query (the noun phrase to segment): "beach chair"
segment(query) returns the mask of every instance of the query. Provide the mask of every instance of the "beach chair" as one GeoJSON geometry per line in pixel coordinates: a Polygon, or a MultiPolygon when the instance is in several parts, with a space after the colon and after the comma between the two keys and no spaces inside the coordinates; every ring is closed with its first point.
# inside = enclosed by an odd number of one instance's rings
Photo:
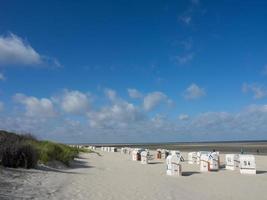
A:
{"type": "Polygon", "coordinates": [[[246,155],[242,154],[242,156],[240,153],[239,157],[240,163],[240,173],[243,174],[256,174],[256,164],[254,155],[246,155]]]}
{"type": "Polygon", "coordinates": [[[160,149],[157,149],[157,157],[156,155],[157,159],[161,159],[162,158],[162,154],[160,149]]]}
{"type": "Polygon", "coordinates": [[[182,168],[180,162],[180,158],[175,154],[171,154],[173,155],[169,155],[166,159],[166,163],[167,167],[166,174],[170,176],[181,176],[182,174],[182,168]]]}
{"type": "Polygon", "coordinates": [[[141,164],[148,164],[149,158],[149,152],[147,151],[142,151],[141,154],[141,164]]]}
{"type": "Polygon", "coordinates": [[[238,168],[240,163],[239,159],[239,155],[237,154],[226,154],[225,156],[225,160],[226,166],[224,167],[228,170],[234,170],[238,168]]]}

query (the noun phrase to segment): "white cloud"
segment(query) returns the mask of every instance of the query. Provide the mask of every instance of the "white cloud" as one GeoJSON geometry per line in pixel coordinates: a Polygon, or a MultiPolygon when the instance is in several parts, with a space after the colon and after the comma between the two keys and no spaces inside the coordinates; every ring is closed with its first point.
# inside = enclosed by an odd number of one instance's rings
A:
{"type": "Polygon", "coordinates": [[[191,123],[192,127],[198,128],[199,127],[209,127],[211,128],[215,126],[221,126],[222,124],[226,125],[224,124],[229,124],[230,121],[230,124],[233,120],[233,116],[235,115],[225,112],[206,112],[200,114],[193,119],[191,123]],[[219,123],[223,123],[221,124],[219,123]]]}
{"type": "Polygon", "coordinates": [[[197,99],[206,95],[206,93],[204,89],[193,83],[185,90],[184,95],[184,97],[187,99],[197,99]]]}
{"type": "Polygon", "coordinates": [[[23,94],[18,93],[14,95],[14,100],[19,103],[25,106],[26,112],[26,116],[33,117],[39,117],[43,118],[56,116],[55,115],[54,106],[51,100],[46,98],[41,98],[39,99],[35,97],[29,96],[27,96],[23,94]]]}
{"type": "Polygon", "coordinates": [[[0,73],[0,81],[5,81],[6,80],[6,76],[5,78],[4,74],[0,73]]]}
{"type": "Polygon", "coordinates": [[[180,63],[182,65],[187,63],[193,60],[194,56],[194,54],[193,53],[189,53],[181,56],[176,56],[175,58],[179,65],[180,63]]]}
{"type": "Polygon", "coordinates": [[[17,65],[31,66],[50,65],[58,67],[62,66],[61,65],[57,59],[49,57],[44,55],[40,55],[29,43],[18,36],[12,33],[9,34],[0,36],[0,66],[17,65]]]}
{"type": "Polygon", "coordinates": [[[170,98],[169,100],[168,98],[164,93],[156,91],[157,92],[148,93],[144,98],[143,106],[146,111],[149,111],[153,109],[157,106],[161,104],[162,103],[166,103],[170,104],[171,102],[170,98]]]}
{"type": "MultiPolygon", "coordinates": [[[[0,129],[30,132],[36,134],[42,138],[51,139],[67,142],[80,142],[84,141],[97,142],[136,142],[145,141],[154,142],[178,140],[178,141],[189,140],[214,140],[243,139],[265,139],[267,127],[267,105],[251,105],[236,113],[224,112],[207,112],[189,116],[186,114],[181,114],[180,116],[172,118],[166,113],[148,113],[143,108],[128,102],[115,95],[119,101],[114,101],[112,104],[102,105],[98,108],[92,106],[85,116],[81,116],[77,118],[70,115],[57,115],[53,118],[49,118],[55,114],[54,105],[60,106],[60,104],[53,104],[50,99],[27,96],[21,94],[17,94],[13,97],[17,102],[25,106],[26,115],[18,110],[12,113],[12,109],[7,115],[0,115],[0,129]]],[[[165,96],[163,94],[158,96],[165,96]]]]}
{"type": "Polygon", "coordinates": [[[250,84],[244,83],[242,87],[243,94],[244,93],[252,92],[253,94],[253,98],[256,99],[260,99],[266,96],[267,94],[267,90],[262,86],[258,84],[250,84]]]}
{"type": "Polygon", "coordinates": [[[135,99],[140,98],[144,97],[143,96],[142,93],[135,89],[128,89],[128,93],[130,97],[135,99]]]}
{"type": "Polygon", "coordinates": [[[178,118],[180,118],[178,119],[183,121],[184,120],[188,120],[189,119],[189,115],[185,114],[180,114],[178,118]]]}
{"type": "Polygon", "coordinates": [[[249,112],[266,112],[267,114],[267,104],[265,105],[251,105],[246,108],[246,111],[249,112]]]}
{"type": "Polygon", "coordinates": [[[14,99],[18,104],[13,110],[0,114],[0,129],[4,129],[27,132],[37,134],[40,138],[53,139],[66,142],[82,142],[86,141],[95,142],[136,142],[145,141],[152,142],[169,141],[198,140],[259,139],[265,139],[267,127],[267,105],[251,105],[236,113],[228,112],[206,112],[189,116],[182,113],[178,117],[172,117],[174,113],[162,112],[146,112],[162,104],[166,104],[170,101],[166,94],[159,92],[154,92],[147,94],[144,98],[144,104],[136,104],[130,103],[123,99],[113,90],[106,90],[106,95],[112,99],[112,103],[107,102],[107,104],[94,106],[92,101],[90,101],[91,95],[77,91],[64,90],[54,101],[49,98],[38,98],[21,94],[14,95],[14,99]],[[63,98],[65,101],[68,115],[56,115],[55,110],[62,108],[63,98]],[[84,110],[86,115],[77,116],[73,115],[84,110]]]}
{"type": "Polygon", "coordinates": [[[198,134],[202,137],[207,137],[211,139],[213,138],[226,140],[229,139],[249,139],[254,138],[261,139],[266,138],[267,118],[266,105],[254,105],[252,110],[251,106],[237,113],[221,112],[211,112],[203,113],[195,117],[186,124],[187,129],[189,133],[198,134]]]}
{"type": "Polygon", "coordinates": [[[64,111],[68,113],[78,114],[87,112],[90,106],[90,102],[88,94],[85,94],[79,91],[74,90],[74,91],[65,90],[62,97],[61,102],[61,106],[64,111]]]}
{"type": "Polygon", "coordinates": [[[42,59],[40,55],[28,44],[19,37],[12,33],[6,36],[0,36],[0,65],[7,65],[11,64],[11,65],[15,64],[28,65],[37,65],[42,63],[42,59]]]}
{"type": "Polygon", "coordinates": [[[118,127],[122,128],[127,126],[132,123],[135,123],[145,118],[142,112],[136,107],[134,105],[127,102],[120,102],[115,104],[114,104],[109,107],[103,107],[100,111],[90,112],[88,114],[89,122],[91,126],[91,127],[100,128],[105,128],[103,127],[110,128],[114,128],[118,127]]]}

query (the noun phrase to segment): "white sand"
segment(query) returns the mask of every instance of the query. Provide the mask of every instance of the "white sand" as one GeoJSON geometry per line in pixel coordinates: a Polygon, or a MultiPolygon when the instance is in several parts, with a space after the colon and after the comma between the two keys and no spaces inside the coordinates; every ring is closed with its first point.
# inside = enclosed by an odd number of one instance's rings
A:
{"type": "MultiPolygon", "coordinates": [[[[163,160],[154,160],[155,164],[143,165],[139,162],[131,161],[130,156],[117,153],[100,152],[102,156],[94,154],[83,154],[73,165],[74,168],[60,172],[33,170],[37,173],[32,173],[32,178],[28,180],[33,182],[31,190],[31,184],[27,186],[23,185],[17,189],[21,189],[25,192],[19,191],[15,192],[17,197],[36,197],[32,199],[75,199],[116,200],[147,199],[151,200],[174,199],[196,199],[200,200],[219,199],[239,199],[246,200],[266,198],[267,170],[267,156],[256,156],[257,169],[260,173],[256,175],[242,175],[237,171],[220,170],[219,172],[215,172],[199,173],[199,169],[198,165],[190,165],[186,163],[181,164],[184,176],[180,177],[170,177],[165,175],[166,167],[163,160]]],[[[224,160],[224,155],[221,155],[222,163],[224,160]]]]}

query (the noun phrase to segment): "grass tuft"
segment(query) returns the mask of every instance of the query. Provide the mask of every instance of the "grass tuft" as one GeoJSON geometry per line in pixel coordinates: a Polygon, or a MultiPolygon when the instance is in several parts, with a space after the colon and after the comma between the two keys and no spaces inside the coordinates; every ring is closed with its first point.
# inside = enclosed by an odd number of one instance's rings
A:
{"type": "Polygon", "coordinates": [[[43,163],[45,164],[50,161],[59,161],[65,164],[65,165],[69,165],[70,161],[74,159],[80,152],[90,152],[85,149],[79,149],[75,147],[71,147],[67,145],[53,142],[49,141],[41,141],[37,140],[34,136],[29,134],[25,135],[20,135],[4,131],[0,131],[0,164],[6,167],[15,167],[32,168],[36,167],[37,163],[43,163]]]}

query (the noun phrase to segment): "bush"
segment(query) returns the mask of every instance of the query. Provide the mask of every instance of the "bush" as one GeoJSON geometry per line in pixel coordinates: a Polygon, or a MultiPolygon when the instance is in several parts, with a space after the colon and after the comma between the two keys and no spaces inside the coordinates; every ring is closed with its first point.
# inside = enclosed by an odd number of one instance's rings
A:
{"type": "Polygon", "coordinates": [[[24,145],[22,145],[20,149],[19,147],[19,152],[21,152],[20,161],[20,167],[22,167],[27,168],[27,169],[36,167],[38,160],[38,154],[36,150],[32,145],[28,144],[24,145]]]}
{"type": "Polygon", "coordinates": [[[11,133],[4,131],[0,131],[0,164],[6,167],[13,167],[34,168],[37,164],[38,161],[45,164],[50,161],[59,161],[69,166],[69,162],[75,158],[78,154],[84,150],[62,144],[52,142],[48,141],[38,141],[34,136],[30,134],[22,135],[11,133]]]}
{"type": "Polygon", "coordinates": [[[78,154],[79,152],[80,151],[76,148],[70,147],[66,145],[62,144],[55,143],[48,141],[42,141],[44,142],[39,142],[37,145],[37,149],[39,154],[39,158],[40,162],[45,163],[55,160],[60,161],[67,165],[69,165],[69,161],[73,160],[78,154]]]}
{"type": "Polygon", "coordinates": [[[3,166],[8,167],[12,167],[14,168],[21,167],[29,169],[30,168],[34,168],[37,164],[38,157],[36,151],[36,150],[33,146],[29,144],[25,144],[21,142],[16,142],[18,143],[8,143],[10,144],[4,146],[1,150],[1,161],[3,166]]]}

